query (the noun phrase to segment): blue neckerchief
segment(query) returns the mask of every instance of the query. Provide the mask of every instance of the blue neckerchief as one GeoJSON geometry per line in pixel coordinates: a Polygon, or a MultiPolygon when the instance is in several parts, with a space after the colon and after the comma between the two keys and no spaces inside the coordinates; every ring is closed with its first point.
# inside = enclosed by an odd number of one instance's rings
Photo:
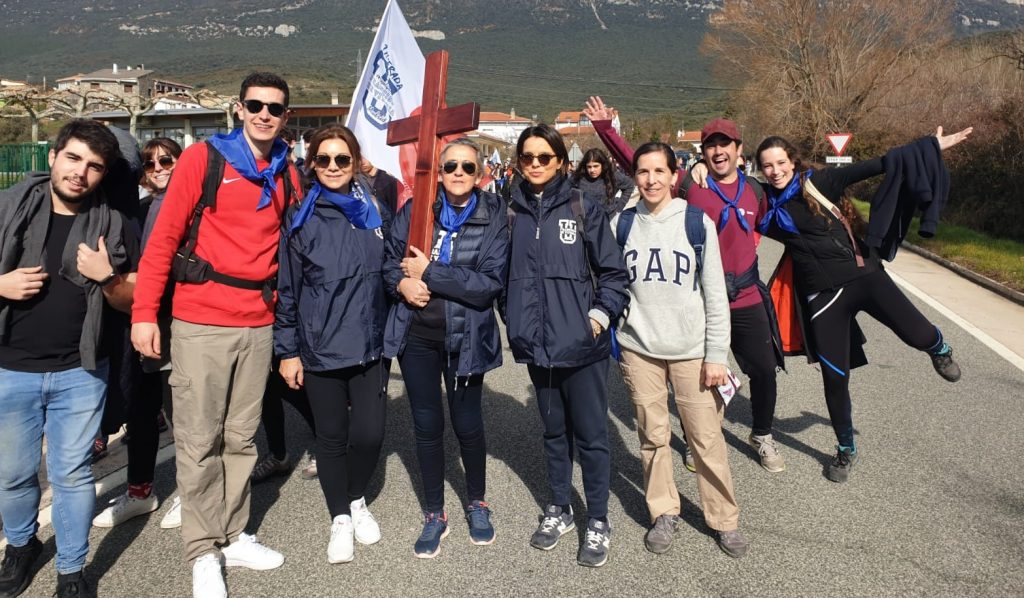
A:
{"type": "Polygon", "coordinates": [[[231,133],[214,135],[207,140],[210,145],[222,154],[227,162],[243,177],[251,182],[262,186],[262,191],[257,210],[263,209],[271,204],[272,194],[277,188],[274,178],[278,174],[285,171],[287,166],[288,144],[279,138],[275,139],[272,146],[270,165],[262,171],[257,171],[255,158],[251,149],[243,134],[243,128],[236,128],[231,133]]]}
{"type": "Polygon", "coordinates": [[[772,221],[775,220],[780,229],[796,235],[800,234],[791,216],[783,205],[801,192],[801,178],[806,181],[813,171],[809,170],[801,175],[796,174],[784,190],[779,195],[771,185],[767,187],[770,208],[761,221],[758,228],[762,233],[766,233],[772,221]]]}
{"type": "Polygon", "coordinates": [[[723,231],[729,220],[731,211],[735,211],[740,226],[746,233],[750,233],[750,226],[739,209],[738,202],[743,194],[745,183],[745,177],[742,173],[737,171],[739,183],[735,199],[731,200],[722,192],[712,177],[707,178],[709,188],[724,201],[726,205],[723,208],[720,216],[719,231],[723,231]]]}
{"type": "Polygon", "coordinates": [[[321,186],[318,180],[314,182],[293,219],[288,234],[290,235],[305,224],[311,217],[318,199],[323,199],[328,201],[339,208],[355,228],[366,230],[379,228],[383,225],[379,212],[373,202],[367,199],[365,193],[354,178],[350,183],[351,195],[332,191],[321,186]]]}
{"type": "Polygon", "coordinates": [[[471,216],[475,209],[477,201],[477,194],[474,190],[469,201],[459,214],[451,205],[443,189],[440,190],[441,204],[439,224],[448,233],[443,237],[437,258],[441,263],[448,264],[451,258],[452,237],[471,216]]]}

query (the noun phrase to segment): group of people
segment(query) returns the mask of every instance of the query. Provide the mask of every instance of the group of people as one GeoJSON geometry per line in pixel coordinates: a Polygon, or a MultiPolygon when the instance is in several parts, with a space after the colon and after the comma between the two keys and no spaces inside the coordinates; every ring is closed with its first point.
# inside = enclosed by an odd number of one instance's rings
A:
{"type": "Polygon", "coordinates": [[[679,523],[679,497],[673,474],[668,398],[671,387],[691,452],[705,520],[725,554],[741,558],[747,551],[721,427],[730,347],[750,380],[753,421],[750,440],[766,470],[779,473],[785,465],[771,434],[777,393],[774,373],[794,347],[782,338],[771,294],[757,274],[758,231],[786,244],[809,357],[819,360],[838,447],[826,475],[845,482],[858,457],[850,414],[849,371],[864,361],[853,315],[864,310],[895,330],[904,342],[927,353],[941,376],[954,381],[960,372],[941,333],[894,286],[879,263],[892,241],[886,222],[868,244],[842,190],[855,181],[888,171],[893,161],[915,159],[941,170],[940,152],[971,133],[933,136],[847,169],[808,170],[788,141],[772,136],[756,152],[768,189],[736,170],[742,142],[733,122],[715,118],[702,131],[705,160],[691,175],[678,171],[674,149],[656,141],[633,150],[610,128],[614,110],[592,97],[585,111],[616,160],[631,170],[641,201],[627,209],[628,186],[598,152],[585,161],[585,180],[568,176],[569,155],[560,133],[543,123],[525,128],[514,149],[521,176],[505,200],[479,188],[485,165],[479,146],[463,137],[442,147],[429,247],[408,244],[413,202],[395,210],[371,177],[352,131],[330,124],[311,132],[301,175],[280,135],[288,120],[289,85],[275,74],[253,73],[241,85],[236,111],[242,127],[183,150],[170,140],[151,140],[143,149],[144,183],[151,191],[137,226],[114,208],[101,183],[119,157],[117,139],[100,123],[76,119],[62,129],[50,153],[50,172],[31,176],[0,198],[0,509],[7,545],[0,573],[0,596],[16,596],[27,588],[42,545],[36,537],[41,443],[46,436],[47,473],[53,492],[59,596],[94,596],[83,573],[95,500],[90,460],[115,357],[103,332],[112,309],[131,314],[130,342],[142,359],[143,383],[128,415],[133,454],[126,493],[94,519],[103,527],[158,508],[152,485],[161,405],[173,421],[179,496],[161,526],[180,527],[196,597],[227,596],[223,566],[273,570],[285,557],[246,533],[258,428],[271,376],[305,395],[316,438],[316,470],[328,509],[327,559],[331,564],[353,561],[357,544],[378,543],[382,532],[364,496],[383,449],[391,361],[397,359],[409,398],[423,497],[423,528],[413,547],[416,558],[435,558],[451,528],[445,501],[444,401],[459,445],[467,488],[462,507],[472,544],[489,545],[496,537],[487,495],[482,379],[503,362],[498,317],[503,318],[514,360],[525,364],[537,396],[550,495],[529,544],[550,551],[578,522],[571,505],[573,461],[579,455],[587,510],[578,564],[597,568],[607,562],[612,529],[608,508],[611,468],[606,377],[614,354],[636,411],[650,528],[644,543],[655,554],[669,550],[679,523]]]}

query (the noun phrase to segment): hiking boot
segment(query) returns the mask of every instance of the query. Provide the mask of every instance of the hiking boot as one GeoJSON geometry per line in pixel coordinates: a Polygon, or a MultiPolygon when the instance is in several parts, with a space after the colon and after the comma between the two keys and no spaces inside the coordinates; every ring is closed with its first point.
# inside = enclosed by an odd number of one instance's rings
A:
{"type": "Polygon", "coordinates": [[[826,477],[832,481],[841,483],[847,481],[849,476],[850,471],[859,459],[859,453],[853,448],[837,446],[837,453],[828,465],[826,469],[826,477]]]}
{"type": "Polygon", "coordinates": [[[680,519],[677,515],[665,514],[658,517],[655,522],[653,527],[648,531],[644,538],[645,546],[650,552],[657,554],[662,554],[668,551],[672,544],[680,519]]]}
{"type": "Polygon", "coordinates": [[[687,470],[691,472],[696,472],[696,468],[693,455],[690,447],[688,443],[685,443],[683,455],[684,459],[684,465],[687,470]]]}
{"type": "Polygon", "coordinates": [[[34,535],[26,545],[20,547],[6,546],[3,559],[0,565],[0,597],[7,598],[12,598],[19,595],[25,591],[32,582],[32,567],[42,551],[43,545],[34,535]]]}
{"type": "Polygon", "coordinates": [[[449,531],[447,523],[447,514],[443,511],[438,512],[424,512],[425,520],[423,529],[414,546],[414,553],[417,558],[435,558],[440,552],[440,545],[442,540],[448,535],[449,531]]]}
{"type": "Polygon", "coordinates": [[[750,444],[758,453],[761,466],[766,470],[773,473],[781,472],[785,470],[785,463],[771,434],[761,436],[751,433],[748,439],[750,444]]]}
{"type": "Polygon", "coordinates": [[[67,574],[58,574],[57,579],[57,586],[54,594],[55,598],[96,598],[95,594],[84,576],[83,571],[67,574]]]}
{"type": "Polygon", "coordinates": [[[282,459],[278,459],[271,454],[268,454],[260,460],[255,466],[250,476],[252,483],[258,483],[266,480],[273,476],[287,475],[290,471],[290,465],[287,455],[282,459]]]}
{"type": "Polygon", "coordinates": [[[350,503],[350,508],[351,516],[354,528],[354,536],[355,540],[364,545],[370,545],[378,542],[381,538],[381,531],[379,525],[369,510],[365,501],[365,496],[350,503]]]}
{"type": "Polygon", "coordinates": [[[309,462],[307,466],[301,470],[300,475],[303,479],[310,480],[318,478],[318,473],[317,464],[315,456],[310,456],[309,462]]]}
{"type": "Polygon", "coordinates": [[[941,377],[950,382],[955,382],[959,380],[961,376],[961,371],[959,366],[953,359],[952,349],[946,344],[942,353],[930,355],[934,369],[941,377]]]}
{"type": "Polygon", "coordinates": [[[207,553],[198,558],[193,565],[193,598],[227,598],[227,590],[220,560],[215,553],[207,553]]]}
{"type": "Polygon", "coordinates": [[[171,508],[167,512],[162,519],[159,526],[163,529],[175,529],[181,527],[181,500],[180,496],[177,496],[173,499],[171,508]]]}
{"type": "Polygon", "coordinates": [[[255,535],[243,533],[229,545],[222,548],[221,552],[224,558],[224,566],[229,567],[243,567],[253,570],[268,570],[280,567],[285,562],[282,554],[259,543],[255,535]]]}
{"type": "Polygon", "coordinates": [[[530,540],[531,546],[543,550],[551,550],[556,546],[561,536],[575,528],[571,507],[564,511],[559,505],[548,505],[545,510],[543,518],[530,540]]]}
{"type": "Polygon", "coordinates": [[[716,531],[716,540],[722,551],[732,558],[738,558],[742,557],[747,553],[749,546],[749,542],[739,530],[733,530],[729,531],[716,531]]]}
{"type": "Polygon", "coordinates": [[[138,516],[150,513],[158,509],[159,503],[155,494],[151,494],[145,498],[134,498],[125,493],[110,501],[110,506],[105,509],[93,519],[92,525],[99,528],[111,528],[138,516]]]}
{"type": "Polygon", "coordinates": [[[607,522],[594,518],[590,518],[588,524],[583,545],[578,554],[577,561],[579,565],[590,567],[599,567],[607,563],[611,531],[611,528],[607,522]]]}
{"type": "Polygon", "coordinates": [[[471,542],[476,545],[488,545],[493,543],[495,539],[495,531],[491,522],[491,513],[488,503],[474,499],[466,509],[466,517],[469,524],[471,542]]]}
{"type": "Polygon", "coordinates": [[[332,564],[352,562],[354,556],[354,529],[352,517],[348,515],[339,515],[333,519],[328,550],[328,561],[332,564]]]}

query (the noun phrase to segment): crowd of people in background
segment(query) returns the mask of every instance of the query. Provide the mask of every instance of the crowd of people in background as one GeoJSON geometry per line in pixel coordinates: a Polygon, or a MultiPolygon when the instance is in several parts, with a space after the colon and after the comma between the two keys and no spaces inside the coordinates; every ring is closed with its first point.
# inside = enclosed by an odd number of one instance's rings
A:
{"type": "Polygon", "coordinates": [[[610,127],[616,111],[593,96],[584,110],[606,148],[591,148],[573,165],[560,132],[545,124],[531,125],[519,136],[511,163],[489,162],[469,138],[452,139],[442,147],[429,246],[409,245],[414,202],[399,204],[398,181],[362,156],[358,138],[336,123],[306,131],[299,140],[287,130],[289,89],[282,77],[255,72],[242,82],[235,110],[242,126],[186,148],[162,137],[134,147],[98,121],[74,120],[60,130],[49,156],[50,169],[0,193],[0,438],[0,514],[7,543],[0,571],[0,596],[18,596],[29,586],[42,546],[37,536],[43,439],[55,517],[57,596],[95,596],[85,572],[90,526],[109,528],[159,508],[153,476],[164,413],[174,435],[177,493],[159,525],[180,531],[196,598],[228,596],[223,567],[274,570],[286,557],[247,532],[252,483],[292,472],[295,461],[285,445],[283,401],[295,407],[315,436],[316,448],[301,476],[319,480],[327,512],[323,535],[329,564],[354,561],[357,547],[383,540],[365,495],[384,445],[391,361],[397,361],[409,400],[422,494],[423,527],[411,550],[417,558],[436,558],[452,528],[444,494],[446,404],[466,476],[461,508],[472,544],[489,545],[497,538],[487,491],[483,377],[502,365],[501,317],[514,361],[527,367],[544,433],[537,441],[550,492],[528,544],[546,552],[579,523],[586,526],[576,557],[582,566],[601,567],[609,558],[614,519],[608,508],[612,461],[608,427],[608,369],[618,366],[635,410],[650,524],[644,546],[654,554],[669,551],[680,522],[667,399],[673,395],[686,435],[685,465],[696,473],[704,519],[723,552],[738,559],[748,551],[721,426],[727,399],[739,383],[727,366],[730,349],[749,382],[753,425],[748,438],[766,472],[781,473],[786,463],[771,434],[777,399],[776,371],[785,367],[784,355],[800,353],[821,364],[825,401],[838,443],[825,477],[846,483],[859,458],[851,415],[850,372],[866,362],[854,314],[865,311],[928,356],[939,375],[954,383],[961,373],[941,332],[897,288],[881,266],[905,232],[895,217],[910,200],[883,183],[880,214],[866,227],[843,192],[851,184],[912,162],[927,176],[942,176],[942,151],[965,139],[972,130],[922,139],[846,169],[812,168],[786,139],[769,136],[752,155],[765,183],[740,166],[744,143],[734,122],[716,117],[701,132],[702,157],[688,165],[669,144],[652,142],[634,149],[610,127]],[[101,439],[127,422],[127,489],[96,515],[91,464],[101,439]],[[758,274],[757,249],[762,234],[782,242],[787,253],[769,285],[758,274]],[[579,456],[586,517],[572,511],[573,462],[579,456]],[[255,439],[262,421],[269,452],[259,459],[255,439]]]}

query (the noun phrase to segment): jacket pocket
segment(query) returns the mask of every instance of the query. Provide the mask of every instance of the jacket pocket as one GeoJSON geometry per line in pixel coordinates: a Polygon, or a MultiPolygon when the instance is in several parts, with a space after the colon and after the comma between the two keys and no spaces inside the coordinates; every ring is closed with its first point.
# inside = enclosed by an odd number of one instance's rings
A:
{"type": "Polygon", "coordinates": [[[342,332],[340,328],[345,321],[359,322],[363,326],[365,306],[356,301],[354,285],[355,278],[360,272],[360,264],[352,260],[346,260],[339,256],[328,264],[312,267],[306,272],[308,301],[304,303],[310,308],[300,305],[300,315],[310,350],[315,351],[332,344],[342,332]]]}

